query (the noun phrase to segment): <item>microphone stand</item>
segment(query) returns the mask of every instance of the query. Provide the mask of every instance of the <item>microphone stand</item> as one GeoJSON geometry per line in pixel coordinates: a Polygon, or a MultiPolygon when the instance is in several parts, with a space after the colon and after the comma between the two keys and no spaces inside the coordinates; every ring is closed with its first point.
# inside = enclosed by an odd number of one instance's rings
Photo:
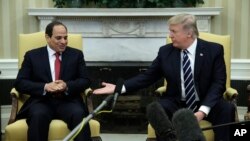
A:
{"type": "Polygon", "coordinates": [[[208,127],[201,128],[202,130],[203,131],[212,129],[220,127],[233,125],[242,124],[249,124],[250,122],[250,120],[245,120],[247,121],[233,122],[228,123],[217,125],[216,125],[208,127]]]}
{"type": "Polygon", "coordinates": [[[97,112],[99,112],[102,108],[106,106],[109,101],[113,99],[114,95],[110,95],[106,97],[102,102],[95,110],[82,120],[82,122],[77,125],[63,140],[64,141],[68,141],[72,140],[72,137],[77,133],[80,128],[85,126],[90,120],[91,119],[95,116],[97,112]]]}

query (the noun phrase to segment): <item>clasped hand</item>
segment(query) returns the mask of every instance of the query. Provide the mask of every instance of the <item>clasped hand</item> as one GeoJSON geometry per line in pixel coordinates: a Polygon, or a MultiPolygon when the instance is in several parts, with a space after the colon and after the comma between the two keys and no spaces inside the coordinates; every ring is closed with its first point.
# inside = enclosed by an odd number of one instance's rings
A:
{"type": "Polygon", "coordinates": [[[57,93],[64,92],[67,88],[67,87],[66,83],[62,80],[58,80],[48,83],[45,84],[45,91],[52,93],[57,93]]]}

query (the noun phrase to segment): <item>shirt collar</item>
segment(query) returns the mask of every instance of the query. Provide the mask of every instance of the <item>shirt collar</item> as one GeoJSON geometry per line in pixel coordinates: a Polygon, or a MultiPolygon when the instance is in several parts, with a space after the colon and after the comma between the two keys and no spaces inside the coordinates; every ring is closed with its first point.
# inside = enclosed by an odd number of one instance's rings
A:
{"type": "MultiPolygon", "coordinates": [[[[47,49],[49,56],[54,56],[56,52],[52,49],[51,49],[49,45],[47,45],[47,49]]],[[[60,54],[61,54],[61,53],[60,52],[60,54]]]]}
{"type": "Polygon", "coordinates": [[[197,38],[195,38],[194,42],[187,48],[188,52],[192,55],[196,54],[195,53],[195,52],[197,45],[197,38]]]}
{"type": "Polygon", "coordinates": [[[47,45],[47,49],[49,56],[53,56],[56,52],[55,51],[51,49],[49,45],[47,45]]]}

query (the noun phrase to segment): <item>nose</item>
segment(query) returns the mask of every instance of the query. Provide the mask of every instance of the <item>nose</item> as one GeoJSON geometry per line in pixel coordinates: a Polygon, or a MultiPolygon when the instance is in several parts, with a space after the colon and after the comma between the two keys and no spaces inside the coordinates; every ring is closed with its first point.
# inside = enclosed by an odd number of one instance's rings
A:
{"type": "Polygon", "coordinates": [[[65,43],[63,44],[67,43],[67,39],[62,38],[61,41],[61,43],[65,43]]]}

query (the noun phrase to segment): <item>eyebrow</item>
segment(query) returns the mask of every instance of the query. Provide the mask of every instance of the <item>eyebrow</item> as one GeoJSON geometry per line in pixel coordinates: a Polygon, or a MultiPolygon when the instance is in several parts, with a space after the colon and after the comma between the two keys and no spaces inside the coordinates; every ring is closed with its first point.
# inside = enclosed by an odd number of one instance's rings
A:
{"type": "Polygon", "coordinates": [[[68,38],[68,36],[55,36],[55,38],[68,38]]]}

